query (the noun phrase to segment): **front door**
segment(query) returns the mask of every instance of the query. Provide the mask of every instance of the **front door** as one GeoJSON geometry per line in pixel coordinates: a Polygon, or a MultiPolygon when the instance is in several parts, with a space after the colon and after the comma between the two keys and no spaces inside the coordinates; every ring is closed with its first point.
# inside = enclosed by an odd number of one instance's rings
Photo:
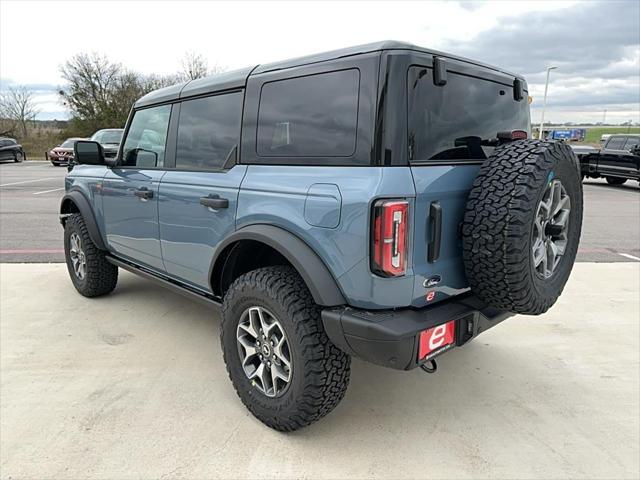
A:
{"type": "Polygon", "coordinates": [[[111,249],[124,258],[159,271],[164,270],[160,248],[158,217],[158,201],[160,180],[166,172],[163,168],[168,127],[171,109],[170,104],[136,111],[132,120],[123,144],[122,157],[117,166],[109,170],[103,181],[102,190],[106,238],[111,249]]]}
{"type": "Polygon", "coordinates": [[[243,92],[238,91],[183,101],[180,105],[176,144],[175,168],[168,171],[161,181],[159,192],[160,241],[164,265],[168,274],[203,290],[210,291],[209,270],[215,249],[221,240],[234,231],[239,189],[246,171],[246,166],[236,165],[237,146],[239,142],[243,92]]]}

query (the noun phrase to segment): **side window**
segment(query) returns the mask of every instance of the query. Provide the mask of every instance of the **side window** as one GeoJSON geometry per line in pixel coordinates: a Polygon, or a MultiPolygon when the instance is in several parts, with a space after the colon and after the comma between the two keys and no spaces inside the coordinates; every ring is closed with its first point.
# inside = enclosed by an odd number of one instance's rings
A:
{"type": "Polygon", "coordinates": [[[164,105],[136,111],[130,126],[124,143],[122,164],[126,166],[137,166],[142,168],[159,167],[164,165],[165,147],[169,120],[171,109],[171,105],[164,105]]]}
{"type": "Polygon", "coordinates": [[[185,101],[181,104],[177,138],[176,167],[187,169],[218,169],[222,167],[232,150],[239,143],[242,105],[242,92],[231,93],[185,101]]]}
{"type": "Polygon", "coordinates": [[[625,137],[611,137],[608,141],[605,147],[606,149],[617,150],[622,150],[625,142],[625,137]]]}
{"type": "Polygon", "coordinates": [[[625,150],[630,150],[634,147],[640,144],[640,137],[628,137],[624,147],[625,150]]]}
{"type": "Polygon", "coordinates": [[[270,82],[263,85],[261,91],[258,118],[257,141],[257,155],[265,157],[350,157],[355,153],[360,75],[357,69],[347,70],[313,75],[270,82]]]}

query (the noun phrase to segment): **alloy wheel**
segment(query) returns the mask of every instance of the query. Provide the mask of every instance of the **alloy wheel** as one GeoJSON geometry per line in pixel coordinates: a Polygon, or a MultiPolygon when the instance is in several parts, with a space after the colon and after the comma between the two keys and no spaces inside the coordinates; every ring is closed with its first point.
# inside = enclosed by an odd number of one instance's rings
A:
{"type": "Polygon", "coordinates": [[[549,182],[541,200],[538,205],[534,222],[532,245],[533,263],[537,274],[544,278],[548,278],[552,276],[566,251],[569,228],[569,219],[571,208],[571,200],[560,180],[556,179],[549,182]]]}
{"type": "Polygon", "coordinates": [[[281,323],[273,314],[263,307],[255,306],[249,308],[243,312],[237,327],[237,346],[243,371],[254,387],[269,397],[277,397],[283,394],[289,385],[292,377],[292,368],[291,353],[287,337],[281,323]]]}
{"type": "Polygon", "coordinates": [[[81,240],[78,234],[74,232],[70,236],[70,247],[69,252],[75,274],[78,279],[83,280],[85,279],[87,267],[85,254],[82,248],[81,240]]]}

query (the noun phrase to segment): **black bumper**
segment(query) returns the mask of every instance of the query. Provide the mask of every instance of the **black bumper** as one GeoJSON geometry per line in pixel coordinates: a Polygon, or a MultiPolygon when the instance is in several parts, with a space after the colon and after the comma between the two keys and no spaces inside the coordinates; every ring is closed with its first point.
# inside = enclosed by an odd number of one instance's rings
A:
{"type": "Polygon", "coordinates": [[[408,370],[419,366],[422,362],[418,361],[418,345],[420,332],[456,319],[455,346],[461,346],[482,332],[496,325],[514,314],[487,306],[472,294],[465,294],[429,307],[420,309],[376,310],[364,310],[348,307],[330,308],[322,311],[322,319],[327,334],[332,342],[339,348],[349,354],[379,365],[401,370],[408,370]]]}

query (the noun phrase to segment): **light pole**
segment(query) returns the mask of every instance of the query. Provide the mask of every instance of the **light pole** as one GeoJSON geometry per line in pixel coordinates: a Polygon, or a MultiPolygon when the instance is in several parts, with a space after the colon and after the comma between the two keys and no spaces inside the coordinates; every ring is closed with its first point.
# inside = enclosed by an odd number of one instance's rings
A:
{"type": "Polygon", "coordinates": [[[546,110],[547,94],[549,82],[550,71],[559,67],[555,66],[548,66],[546,72],[546,80],[544,93],[542,113],[541,116],[541,121],[539,129],[539,139],[541,140],[543,137],[543,131],[545,111],[546,110]]]}

